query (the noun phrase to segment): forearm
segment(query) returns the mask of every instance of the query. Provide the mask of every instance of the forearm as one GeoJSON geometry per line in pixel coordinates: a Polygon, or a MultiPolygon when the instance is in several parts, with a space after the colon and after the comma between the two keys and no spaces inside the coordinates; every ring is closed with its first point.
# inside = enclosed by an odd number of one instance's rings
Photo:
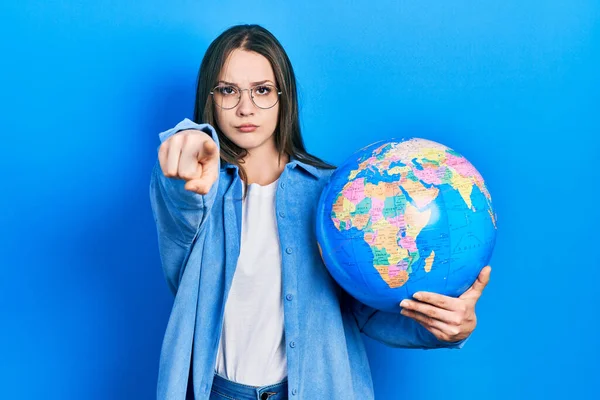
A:
{"type": "Polygon", "coordinates": [[[447,348],[462,348],[466,340],[455,343],[451,343],[438,340],[434,335],[413,319],[404,316],[399,313],[379,311],[362,303],[346,294],[350,309],[355,318],[360,331],[371,338],[391,347],[402,348],[417,348],[424,349],[447,348]]]}
{"type": "MultiPolygon", "coordinates": [[[[157,230],[159,248],[164,274],[170,289],[175,293],[178,286],[183,265],[196,235],[205,220],[215,198],[218,184],[218,178],[207,195],[201,195],[185,189],[185,181],[181,179],[170,178],[165,176],[158,160],[153,167],[150,183],[150,197],[151,207],[157,230]]],[[[186,119],[173,128],[159,134],[162,143],[180,130],[195,129],[202,130],[210,134],[218,145],[218,139],[215,131],[210,125],[204,124],[200,125],[186,119]]]]}

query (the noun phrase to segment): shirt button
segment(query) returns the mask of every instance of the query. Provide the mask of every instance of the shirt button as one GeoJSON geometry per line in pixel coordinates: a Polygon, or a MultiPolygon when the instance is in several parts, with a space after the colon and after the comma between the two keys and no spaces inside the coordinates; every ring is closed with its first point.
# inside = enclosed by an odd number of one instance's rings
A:
{"type": "Polygon", "coordinates": [[[285,218],[285,214],[282,210],[281,212],[280,210],[279,215],[281,218],[285,218]]]}
{"type": "Polygon", "coordinates": [[[293,295],[291,294],[287,294],[286,297],[287,300],[290,301],[293,299],[293,295]]]}
{"type": "Polygon", "coordinates": [[[291,348],[295,348],[296,344],[294,341],[291,341],[289,344],[291,348]]]}
{"type": "Polygon", "coordinates": [[[280,182],[280,186],[283,190],[285,188],[285,184],[283,181],[281,184],[280,182]]]}
{"type": "Polygon", "coordinates": [[[297,393],[297,389],[294,388],[292,391],[292,395],[296,395],[297,393]]]}
{"type": "Polygon", "coordinates": [[[289,247],[286,249],[286,253],[288,254],[291,254],[293,251],[291,247],[289,247]]]}

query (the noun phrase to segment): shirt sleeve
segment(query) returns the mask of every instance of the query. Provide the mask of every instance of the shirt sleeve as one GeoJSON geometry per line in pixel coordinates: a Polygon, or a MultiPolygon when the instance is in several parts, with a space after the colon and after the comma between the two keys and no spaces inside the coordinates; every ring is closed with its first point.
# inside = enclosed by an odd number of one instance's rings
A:
{"type": "MultiPolygon", "coordinates": [[[[214,201],[218,187],[218,177],[207,195],[202,195],[186,190],[184,180],[165,177],[157,160],[152,171],[149,190],[151,207],[156,225],[158,237],[158,245],[164,274],[171,291],[175,294],[177,290],[181,276],[183,267],[191,249],[192,244],[205,219],[214,201]]],[[[174,127],[159,134],[159,138],[162,143],[179,131],[190,129],[200,130],[210,135],[219,149],[219,142],[216,132],[210,124],[197,124],[186,118],[174,127]]]]}
{"type": "Polygon", "coordinates": [[[377,310],[360,302],[348,294],[344,293],[350,311],[353,315],[356,321],[360,331],[369,337],[382,343],[390,347],[399,348],[430,349],[442,348],[459,349],[463,347],[468,338],[462,340],[458,342],[446,342],[438,339],[420,324],[414,320],[399,313],[394,313],[377,310]]]}

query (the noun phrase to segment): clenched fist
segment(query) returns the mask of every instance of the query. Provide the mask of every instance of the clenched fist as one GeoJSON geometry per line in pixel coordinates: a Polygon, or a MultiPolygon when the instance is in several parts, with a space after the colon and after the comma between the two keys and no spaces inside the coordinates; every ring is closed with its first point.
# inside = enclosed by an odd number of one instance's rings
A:
{"type": "Polygon", "coordinates": [[[161,144],[158,155],[161,168],[164,175],[170,178],[182,179],[186,181],[184,188],[189,191],[204,195],[208,193],[213,184],[217,180],[219,165],[219,153],[216,143],[204,132],[197,130],[190,129],[181,131],[172,136],[161,144]]]}

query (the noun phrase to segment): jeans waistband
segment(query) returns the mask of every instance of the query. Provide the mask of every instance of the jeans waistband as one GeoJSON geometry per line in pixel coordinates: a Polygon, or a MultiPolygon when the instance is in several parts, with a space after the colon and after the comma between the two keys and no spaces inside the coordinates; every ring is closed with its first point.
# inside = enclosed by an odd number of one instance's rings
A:
{"type": "Polygon", "coordinates": [[[213,381],[212,390],[220,394],[239,400],[284,400],[288,399],[287,393],[288,389],[287,378],[280,382],[272,385],[256,387],[242,384],[231,381],[215,373],[213,381]]]}

